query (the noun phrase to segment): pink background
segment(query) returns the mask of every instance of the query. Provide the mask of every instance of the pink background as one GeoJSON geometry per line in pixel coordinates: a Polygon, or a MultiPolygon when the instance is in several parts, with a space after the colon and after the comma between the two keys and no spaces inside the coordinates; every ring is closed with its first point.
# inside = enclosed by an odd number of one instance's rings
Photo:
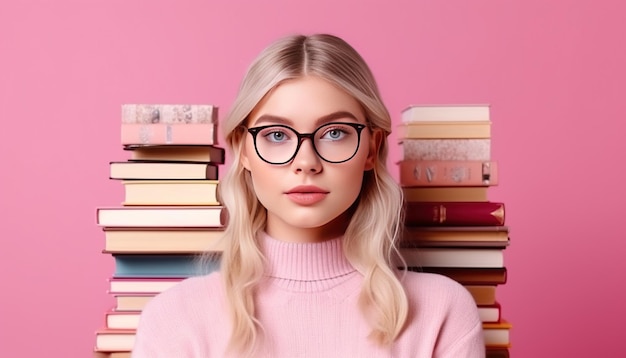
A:
{"type": "MultiPolygon", "coordinates": [[[[491,103],[493,124],[493,156],[500,164],[501,185],[491,190],[490,200],[506,202],[512,242],[505,255],[510,281],[497,290],[504,314],[512,323],[513,357],[589,357],[614,356],[623,349],[626,313],[624,283],[626,245],[623,236],[624,174],[623,170],[626,64],[624,5],[619,1],[477,1],[459,0],[437,1],[225,1],[33,0],[4,2],[0,6],[0,117],[2,121],[1,232],[0,269],[3,278],[0,311],[0,344],[3,356],[35,357],[40,356],[88,357],[95,341],[94,331],[103,324],[104,311],[112,305],[105,280],[113,271],[113,259],[100,253],[104,236],[95,224],[95,207],[120,204],[123,195],[121,184],[108,180],[108,161],[127,159],[119,144],[120,104],[125,103],[214,103],[226,114],[248,62],[272,39],[295,32],[331,32],[344,37],[363,54],[378,78],[382,93],[397,122],[401,108],[412,103],[491,103]]],[[[398,148],[394,143],[390,164],[399,158],[398,148]]]]}

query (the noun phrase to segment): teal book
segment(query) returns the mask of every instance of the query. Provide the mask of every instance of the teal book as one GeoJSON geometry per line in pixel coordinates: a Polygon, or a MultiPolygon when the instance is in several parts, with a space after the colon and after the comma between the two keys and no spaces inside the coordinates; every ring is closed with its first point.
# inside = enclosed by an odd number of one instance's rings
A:
{"type": "Polygon", "coordinates": [[[216,259],[211,261],[200,261],[200,256],[189,254],[169,254],[165,255],[157,254],[114,254],[115,265],[115,269],[113,277],[118,278],[143,277],[152,277],[185,278],[202,274],[206,274],[219,269],[219,260],[216,259]]]}

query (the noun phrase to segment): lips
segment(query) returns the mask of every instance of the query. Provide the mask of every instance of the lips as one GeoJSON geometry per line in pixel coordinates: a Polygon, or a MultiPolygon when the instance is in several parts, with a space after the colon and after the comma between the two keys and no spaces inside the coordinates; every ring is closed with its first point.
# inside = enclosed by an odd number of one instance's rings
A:
{"type": "Polygon", "coordinates": [[[297,204],[302,205],[312,205],[321,201],[326,197],[329,192],[328,191],[315,186],[298,186],[291,189],[285,193],[290,200],[297,204]]]}

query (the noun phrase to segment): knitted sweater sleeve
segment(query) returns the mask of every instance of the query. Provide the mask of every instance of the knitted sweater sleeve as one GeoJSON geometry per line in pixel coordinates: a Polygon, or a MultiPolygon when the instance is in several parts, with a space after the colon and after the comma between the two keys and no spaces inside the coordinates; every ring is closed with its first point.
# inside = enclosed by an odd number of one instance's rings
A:
{"type": "Polygon", "coordinates": [[[180,335],[184,330],[185,325],[180,320],[179,315],[176,314],[177,306],[176,300],[168,295],[161,294],[152,299],[142,312],[136,334],[134,347],[132,353],[132,358],[161,358],[185,356],[183,352],[185,348],[182,342],[180,335]]]}
{"type": "Polygon", "coordinates": [[[451,290],[451,302],[440,333],[435,354],[436,358],[484,358],[486,353],[485,351],[484,336],[481,322],[475,301],[469,292],[461,285],[456,282],[450,282],[451,290]]]}
{"type": "Polygon", "coordinates": [[[163,358],[196,356],[200,348],[198,338],[205,334],[197,324],[198,318],[202,313],[198,311],[198,298],[204,291],[200,289],[200,279],[189,279],[158,295],[148,302],[142,311],[138,328],[137,328],[134,346],[132,353],[132,358],[163,358]]]}

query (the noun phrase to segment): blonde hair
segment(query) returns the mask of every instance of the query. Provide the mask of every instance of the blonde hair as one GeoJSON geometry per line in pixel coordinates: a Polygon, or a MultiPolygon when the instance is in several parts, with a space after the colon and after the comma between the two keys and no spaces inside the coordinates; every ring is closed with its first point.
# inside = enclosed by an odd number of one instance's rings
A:
{"type": "Polygon", "coordinates": [[[385,134],[380,142],[374,169],[365,172],[361,192],[343,239],[343,247],[347,259],[364,277],[359,303],[361,310],[372,327],[371,338],[382,345],[391,344],[401,333],[407,319],[408,305],[406,294],[394,267],[397,256],[396,241],[401,228],[402,212],[402,192],[386,168],[388,146],[386,136],[391,132],[391,121],[389,113],[381,99],[374,77],[362,57],[345,41],[333,35],[318,34],[310,36],[296,35],[280,39],[265,49],[250,66],[228,116],[222,126],[228,147],[232,156],[232,165],[220,183],[220,197],[228,212],[229,221],[224,234],[226,245],[221,257],[221,268],[230,309],[232,328],[229,349],[241,352],[252,352],[263,328],[255,316],[255,290],[264,273],[264,259],[256,240],[257,233],[265,228],[266,211],[256,198],[249,174],[239,162],[246,132],[242,126],[253,109],[270,90],[285,80],[308,76],[317,76],[330,82],[352,95],[362,106],[370,128],[382,130],[385,134]]]}

